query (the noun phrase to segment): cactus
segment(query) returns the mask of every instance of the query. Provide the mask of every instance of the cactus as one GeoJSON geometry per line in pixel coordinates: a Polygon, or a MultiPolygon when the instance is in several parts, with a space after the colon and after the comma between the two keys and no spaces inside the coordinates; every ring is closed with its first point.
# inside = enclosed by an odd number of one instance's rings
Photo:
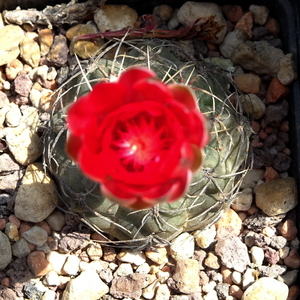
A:
{"type": "MultiPolygon", "coordinates": [[[[218,62],[191,59],[183,63],[170,52],[177,47],[174,43],[161,41],[138,41],[124,42],[130,50],[127,54],[116,54],[113,60],[104,58],[105,51],[90,61],[85,71],[80,67],[77,72],[68,82],[63,85],[51,115],[44,141],[45,151],[44,155],[45,163],[57,183],[61,200],[69,211],[77,215],[80,220],[105,237],[105,239],[115,245],[143,248],[159,245],[167,244],[175,237],[182,232],[191,231],[202,229],[215,223],[229,207],[239,189],[241,180],[247,169],[247,158],[251,131],[248,120],[243,114],[239,99],[239,93],[235,88],[227,69],[232,67],[226,59],[218,62]],[[113,203],[101,195],[98,184],[91,181],[84,176],[66,154],[64,150],[67,133],[65,118],[68,106],[80,96],[86,93],[92,85],[100,80],[111,80],[127,67],[134,65],[145,65],[154,70],[159,78],[166,82],[181,82],[190,85],[196,94],[200,110],[206,115],[210,130],[210,141],[204,150],[205,157],[203,165],[194,175],[192,183],[186,195],[177,201],[170,203],[162,203],[150,209],[132,211],[113,203]]],[[[120,46],[122,42],[117,42],[110,47],[120,46]]]]}

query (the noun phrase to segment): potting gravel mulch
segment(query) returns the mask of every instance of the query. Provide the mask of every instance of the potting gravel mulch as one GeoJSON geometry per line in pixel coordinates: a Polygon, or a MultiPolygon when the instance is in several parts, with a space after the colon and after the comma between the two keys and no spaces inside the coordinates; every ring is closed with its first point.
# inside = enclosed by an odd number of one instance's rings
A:
{"type": "Polygon", "coordinates": [[[283,52],[279,22],[270,14],[268,7],[252,5],[246,10],[237,5],[222,6],[189,2],[180,7],[178,11],[167,5],[156,6],[149,14],[153,14],[160,29],[176,30],[183,24],[187,26],[189,21],[214,15],[219,24],[225,26],[214,40],[206,41],[191,38],[177,42],[196,59],[208,59],[216,63],[223,60],[231,62],[232,66],[229,71],[236,85],[245,95],[242,102],[245,113],[250,116],[253,133],[251,137],[251,151],[253,166],[244,179],[240,191],[230,208],[216,224],[205,230],[180,234],[169,246],[139,251],[128,248],[115,248],[105,244],[102,236],[78,221],[75,215],[57,207],[61,206],[54,181],[44,172],[42,137],[59,89],[72,75],[78,64],[84,67],[90,59],[107,41],[105,37],[77,40],[73,36],[117,30],[134,25],[139,17],[137,11],[127,6],[107,6],[105,11],[95,6],[95,1],[89,1],[80,6],[80,16],[75,8],[76,2],[43,11],[27,10],[3,11],[0,27],[0,241],[0,299],[62,300],[131,299],[197,299],[201,300],[234,299],[296,299],[300,294],[297,278],[300,264],[296,209],[298,201],[297,183],[290,171],[293,162],[290,147],[290,126],[288,117],[290,86],[297,78],[292,54],[283,52]],[[62,25],[59,19],[50,17],[59,11],[69,12],[62,25]]]}

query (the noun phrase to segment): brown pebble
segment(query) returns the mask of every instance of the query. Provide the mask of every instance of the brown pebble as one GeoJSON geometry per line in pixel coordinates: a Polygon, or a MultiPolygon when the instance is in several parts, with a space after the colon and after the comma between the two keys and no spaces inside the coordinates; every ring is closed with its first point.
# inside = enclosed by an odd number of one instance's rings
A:
{"type": "Polygon", "coordinates": [[[266,100],[267,104],[269,103],[273,103],[287,96],[289,92],[289,88],[288,87],[283,85],[277,78],[273,78],[270,83],[267,90],[266,96],[266,100]]]}
{"type": "Polygon", "coordinates": [[[240,20],[244,13],[242,7],[238,5],[224,5],[223,7],[222,5],[222,10],[228,20],[233,23],[237,23],[240,20]]]}
{"type": "Polygon", "coordinates": [[[250,215],[254,215],[254,214],[258,213],[259,209],[254,205],[252,205],[250,209],[247,211],[250,215]]]}
{"type": "Polygon", "coordinates": [[[42,221],[35,224],[35,225],[40,227],[44,229],[47,233],[49,235],[51,235],[52,231],[50,227],[46,221],[42,221]]]}
{"type": "Polygon", "coordinates": [[[293,285],[289,287],[289,291],[287,300],[294,300],[298,299],[298,298],[300,295],[300,287],[297,285],[293,285]]]}
{"type": "Polygon", "coordinates": [[[252,12],[247,12],[247,13],[243,15],[239,21],[237,22],[235,27],[236,29],[240,29],[246,33],[249,39],[252,39],[252,33],[253,21],[253,17],[252,12]]]}
{"type": "Polygon", "coordinates": [[[49,261],[46,259],[45,254],[44,252],[40,251],[35,251],[31,253],[30,253],[27,258],[27,263],[34,276],[41,277],[39,276],[43,276],[49,273],[53,268],[49,261]]]}
{"type": "Polygon", "coordinates": [[[264,128],[265,133],[268,134],[268,135],[273,133],[274,132],[274,128],[271,126],[266,126],[268,127],[264,128]]]}
{"type": "Polygon", "coordinates": [[[231,285],[229,289],[229,295],[233,297],[234,297],[239,300],[240,299],[241,299],[243,295],[243,291],[239,286],[235,285],[231,285]]]}
{"type": "Polygon", "coordinates": [[[261,129],[258,134],[258,135],[261,140],[265,140],[268,136],[263,129],[261,129]]]}
{"type": "Polygon", "coordinates": [[[3,218],[1,218],[0,221],[0,231],[4,230],[6,226],[6,222],[7,223],[5,219],[3,218]]]}
{"type": "Polygon", "coordinates": [[[245,93],[248,93],[257,94],[260,92],[260,88],[261,80],[259,76],[252,73],[245,73],[247,74],[243,74],[235,76],[234,79],[235,84],[237,85],[239,89],[245,93]]]}
{"type": "Polygon", "coordinates": [[[299,269],[300,265],[300,259],[299,255],[297,251],[297,249],[291,249],[288,256],[284,259],[284,263],[288,268],[295,269],[299,269]]]}
{"type": "Polygon", "coordinates": [[[208,49],[208,50],[217,51],[218,51],[218,46],[215,44],[208,41],[206,41],[206,45],[208,49]]]}
{"type": "Polygon", "coordinates": [[[251,123],[252,129],[255,133],[258,133],[260,130],[260,126],[259,122],[253,120],[251,123]]]}
{"type": "Polygon", "coordinates": [[[272,180],[279,179],[281,178],[277,171],[271,167],[266,167],[266,169],[264,173],[264,177],[266,181],[270,181],[272,180]]]}
{"type": "Polygon", "coordinates": [[[8,277],[4,277],[1,281],[1,285],[8,287],[12,286],[11,285],[10,282],[10,278],[8,277]]]}
{"type": "Polygon", "coordinates": [[[298,231],[296,225],[294,221],[290,219],[287,219],[283,224],[280,231],[281,231],[281,235],[287,239],[287,241],[290,241],[294,239],[297,235],[298,231]]]}
{"type": "Polygon", "coordinates": [[[11,215],[10,215],[8,219],[10,219],[8,220],[18,228],[20,228],[21,223],[19,219],[13,214],[11,215]]]}
{"type": "Polygon", "coordinates": [[[268,29],[270,35],[275,36],[273,37],[278,37],[280,32],[280,25],[278,21],[276,19],[269,17],[267,21],[264,26],[265,27],[268,29]]]}
{"type": "Polygon", "coordinates": [[[254,139],[251,141],[251,146],[255,148],[262,148],[264,145],[264,143],[258,140],[254,139]]]}
{"type": "Polygon", "coordinates": [[[280,131],[287,132],[289,131],[289,121],[287,120],[283,120],[279,128],[280,131]]]}
{"type": "Polygon", "coordinates": [[[222,265],[221,268],[221,272],[223,279],[223,283],[228,283],[226,284],[232,285],[233,281],[232,280],[232,276],[231,278],[232,273],[231,269],[227,268],[226,266],[222,265]]]}
{"type": "Polygon", "coordinates": [[[283,153],[289,156],[291,156],[291,150],[288,148],[284,148],[282,151],[283,153]]]}

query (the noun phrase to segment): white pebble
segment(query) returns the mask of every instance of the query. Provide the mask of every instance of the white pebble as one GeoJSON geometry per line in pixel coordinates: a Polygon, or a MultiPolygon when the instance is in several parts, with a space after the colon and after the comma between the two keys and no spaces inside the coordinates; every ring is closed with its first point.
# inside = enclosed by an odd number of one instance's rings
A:
{"type": "Polygon", "coordinates": [[[190,235],[190,234],[186,232],[181,234],[172,241],[170,248],[170,253],[173,258],[177,261],[183,259],[190,258],[192,257],[194,253],[195,243],[193,235],[190,235]]]}
{"type": "Polygon", "coordinates": [[[290,250],[290,248],[286,246],[287,247],[284,247],[280,249],[279,250],[279,256],[281,259],[285,259],[288,255],[290,250]]]}
{"type": "Polygon", "coordinates": [[[63,267],[63,270],[66,274],[71,275],[76,275],[79,271],[79,266],[80,260],[78,256],[72,255],[68,255],[68,256],[65,263],[63,267]]]}
{"type": "Polygon", "coordinates": [[[256,273],[257,271],[253,269],[250,269],[250,268],[246,270],[242,277],[242,287],[244,291],[247,287],[248,287],[253,283],[255,282],[256,278],[256,273]]]}
{"type": "Polygon", "coordinates": [[[241,284],[242,280],[242,275],[241,273],[237,271],[233,271],[231,275],[231,278],[234,283],[238,285],[241,284]]]}
{"type": "Polygon", "coordinates": [[[264,250],[262,248],[255,246],[253,246],[250,250],[252,262],[253,263],[260,266],[263,264],[264,256],[264,250]]]}

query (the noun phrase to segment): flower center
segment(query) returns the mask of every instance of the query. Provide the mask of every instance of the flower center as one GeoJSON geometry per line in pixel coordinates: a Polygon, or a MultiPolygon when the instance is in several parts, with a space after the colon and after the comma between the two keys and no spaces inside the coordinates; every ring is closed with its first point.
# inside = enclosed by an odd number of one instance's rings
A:
{"type": "Polygon", "coordinates": [[[164,120],[162,116],[156,117],[151,115],[147,112],[141,112],[135,116],[124,121],[118,121],[113,131],[113,140],[112,149],[116,151],[122,165],[130,172],[143,171],[146,165],[159,163],[161,161],[162,151],[169,149],[174,140],[173,135],[164,124],[164,120]]]}

